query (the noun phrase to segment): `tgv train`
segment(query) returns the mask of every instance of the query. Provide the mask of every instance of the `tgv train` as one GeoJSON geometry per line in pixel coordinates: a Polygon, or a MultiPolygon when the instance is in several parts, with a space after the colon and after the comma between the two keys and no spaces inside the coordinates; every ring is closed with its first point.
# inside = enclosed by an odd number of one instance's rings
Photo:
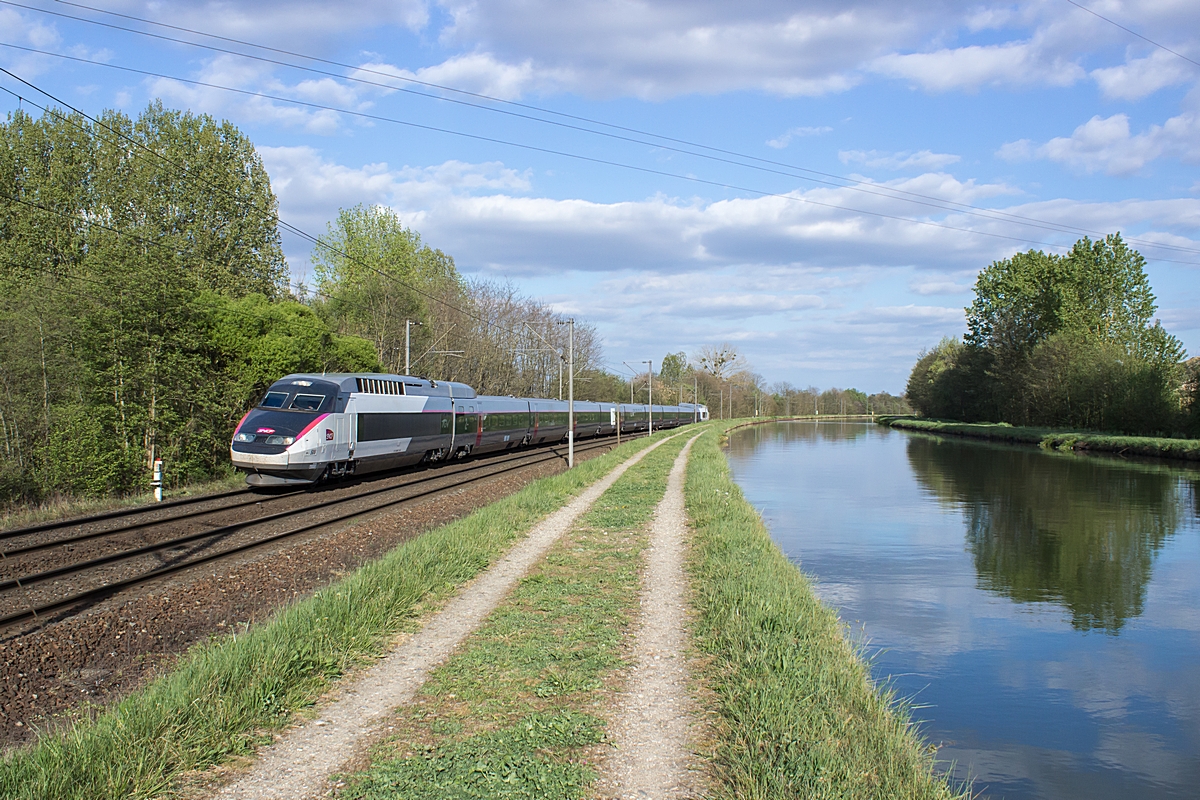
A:
{"type": "MultiPolygon", "coordinates": [[[[247,484],[260,487],[312,483],[332,478],[535,445],[563,441],[569,429],[567,402],[534,398],[479,396],[466,384],[387,374],[292,374],[273,383],[256,408],[248,412],[238,424],[231,445],[232,466],[247,473],[247,484]]],[[[707,406],[691,404],[673,406],[584,402],[574,403],[576,439],[614,434],[620,418],[622,432],[646,431],[652,423],[655,430],[709,419],[707,406]]]]}

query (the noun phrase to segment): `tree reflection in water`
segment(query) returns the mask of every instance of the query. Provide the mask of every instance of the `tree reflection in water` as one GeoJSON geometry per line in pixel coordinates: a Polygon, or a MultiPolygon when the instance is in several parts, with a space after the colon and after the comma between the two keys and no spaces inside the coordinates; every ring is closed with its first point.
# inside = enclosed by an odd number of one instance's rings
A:
{"type": "Polygon", "coordinates": [[[1187,515],[1200,513],[1197,477],[1181,470],[1152,465],[1048,453],[1035,450],[992,446],[912,435],[907,444],[907,457],[921,485],[941,502],[961,508],[965,517],[967,542],[981,588],[1023,602],[1047,601],[1061,604],[1070,612],[1074,628],[1117,635],[1128,620],[1141,615],[1154,559],[1166,540],[1177,532],[1187,515]]]}

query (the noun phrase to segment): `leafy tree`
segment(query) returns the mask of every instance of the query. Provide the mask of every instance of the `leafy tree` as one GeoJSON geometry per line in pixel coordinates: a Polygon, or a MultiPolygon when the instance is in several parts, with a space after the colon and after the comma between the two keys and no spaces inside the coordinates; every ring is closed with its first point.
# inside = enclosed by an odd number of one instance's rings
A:
{"type": "Polygon", "coordinates": [[[117,112],[105,112],[98,123],[52,110],[38,120],[18,111],[0,125],[0,471],[0,502],[63,493],[97,495],[145,486],[152,460],[165,457],[170,481],[208,476],[226,469],[228,436],[245,407],[269,380],[289,370],[377,364],[369,345],[340,338],[308,308],[286,301],[286,272],[275,219],[276,200],[255,148],[235,127],[208,117],[166,110],[156,102],[135,121],[117,112]]]}
{"type": "Polygon", "coordinates": [[[906,393],[910,403],[922,414],[970,421],[988,419],[1024,424],[1082,427],[1137,433],[1167,432],[1181,428],[1178,364],[1184,355],[1180,342],[1153,319],[1157,307],[1144,268],[1144,259],[1115,233],[1100,240],[1080,239],[1065,257],[1032,250],[992,264],[981,272],[975,286],[976,297],[967,311],[968,330],[963,343],[946,339],[931,352],[922,353],[910,376],[906,393]]]}
{"type": "Polygon", "coordinates": [[[341,211],[312,255],[318,290],[326,299],[320,307],[341,333],[360,335],[374,343],[379,360],[390,373],[404,371],[406,320],[423,324],[409,333],[410,347],[421,352],[432,344],[432,327],[423,325],[430,321],[429,296],[445,296],[462,303],[465,290],[451,257],[424,244],[417,232],[405,227],[393,209],[360,205],[341,211]]]}
{"type": "Polygon", "coordinates": [[[686,378],[690,380],[690,370],[686,354],[681,352],[666,355],[661,362],[659,377],[661,381],[672,386],[679,386],[686,378]]]}

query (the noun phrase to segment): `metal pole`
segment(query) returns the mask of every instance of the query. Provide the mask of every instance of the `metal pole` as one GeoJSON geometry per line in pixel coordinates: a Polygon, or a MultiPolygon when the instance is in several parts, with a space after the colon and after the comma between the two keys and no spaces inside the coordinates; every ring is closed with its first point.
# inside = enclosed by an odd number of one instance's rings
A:
{"type": "Polygon", "coordinates": [[[410,368],[410,340],[411,320],[406,320],[405,355],[405,367],[404,374],[408,376],[410,368]]]}
{"type": "Polygon", "coordinates": [[[648,366],[648,388],[649,414],[648,433],[652,435],[653,431],[653,407],[652,384],[652,360],[648,360],[645,362],[648,366]]]}
{"type": "Polygon", "coordinates": [[[569,343],[568,380],[569,426],[568,437],[568,467],[573,469],[574,457],[574,435],[575,431],[574,418],[574,395],[573,388],[574,380],[573,357],[573,336],[574,318],[568,319],[569,343]]]}
{"type": "Polygon", "coordinates": [[[698,377],[694,374],[694,423],[698,422],[698,377]]]}

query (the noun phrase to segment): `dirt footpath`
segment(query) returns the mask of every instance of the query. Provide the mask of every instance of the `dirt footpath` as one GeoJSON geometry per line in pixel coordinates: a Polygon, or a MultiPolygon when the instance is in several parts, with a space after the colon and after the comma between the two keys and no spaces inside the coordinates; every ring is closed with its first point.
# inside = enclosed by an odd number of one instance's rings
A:
{"type": "Polygon", "coordinates": [[[253,800],[300,800],[325,795],[331,788],[327,778],[354,756],[371,739],[376,723],[397,706],[411,701],[431,670],[443,662],[466,636],[479,626],[523,575],[624,472],[668,439],[664,439],[642,450],[583,492],[579,497],[535,526],[524,540],[455,597],[420,630],[352,684],[340,687],[339,699],[318,711],[318,718],[285,733],[275,744],[265,749],[249,771],[217,793],[217,797],[253,800]]]}
{"type": "Polygon", "coordinates": [[[612,740],[616,750],[604,763],[598,786],[600,796],[624,800],[698,797],[702,786],[701,775],[690,744],[697,718],[689,690],[687,612],[687,578],[684,570],[687,524],[683,491],[687,460],[695,436],[688,442],[676,460],[669,475],[666,493],[657,508],[651,529],[641,605],[642,610],[635,648],[635,662],[616,723],[612,740]]]}

